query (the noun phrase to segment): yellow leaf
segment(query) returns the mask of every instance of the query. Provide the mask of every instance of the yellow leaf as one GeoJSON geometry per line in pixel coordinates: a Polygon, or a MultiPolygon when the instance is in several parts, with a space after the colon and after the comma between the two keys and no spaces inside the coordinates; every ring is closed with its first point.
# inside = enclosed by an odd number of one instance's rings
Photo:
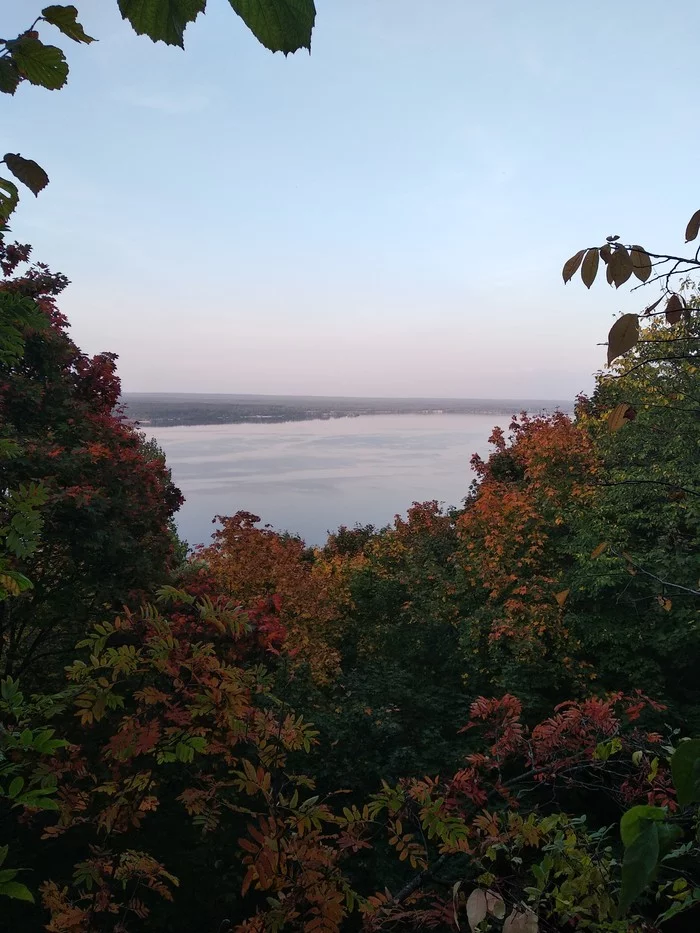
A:
{"type": "Polygon", "coordinates": [[[620,403],[609,413],[607,420],[607,426],[610,433],[616,432],[624,425],[627,420],[633,420],[628,416],[634,411],[628,403],[620,403]]]}
{"type": "Polygon", "coordinates": [[[602,555],[608,546],[608,542],[601,542],[591,553],[591,558],[594,559],[602,555]]]}
{"type": "Polygon", "coordinates": [[[570,591],[569,589],[564,589],[566,590],[561,591],[555,595],[555,599],[557,603],[560,607],[563,607],[569,595],[570,591]]]}

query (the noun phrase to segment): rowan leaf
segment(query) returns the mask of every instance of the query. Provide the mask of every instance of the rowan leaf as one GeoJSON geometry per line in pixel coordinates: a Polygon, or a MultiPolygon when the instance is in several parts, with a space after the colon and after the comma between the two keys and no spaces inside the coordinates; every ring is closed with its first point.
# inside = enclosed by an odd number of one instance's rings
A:
{"type": "Polygon", "coordinates": [[[686,227],[685,238],[686,243],[696,239],[700,230],[700,209],[693,214],[686,227]]]}
{"type": "Polygon", "coordinates": [[[27,159],[22,157],[18,154],[7,153],[4,157],[4,161],[8,168],[17,179],[23,183],[37,196],[39,192],[45,188],[49,182],[49,178],[46,172],[33,160],[27,159]]]}
{"type": "Polygon", "coordinates": [[[591,287],[597,274],[599,263],[599,252],[597,248],[590,248],[587,252],[582,264],[581,275],[582,280],[587,289],[591,287]]]}
{"type": "Polygon", "coordinates": [[[608,348],[607,361],[609,366],[617,358],[635,346],[639,338],[639,326],[638,315],[628,313],[621,316],[613,325],[608,336],[608,348]]]}
{"type": "Polygon", "coordinates": [[[586,249],[582,249],[566,261],[563,267],[562,272],[563,279],[565,284],[571,280],[577,271],[586,253],[586,249]]]}
{"type": "Polygon", "coordinates": [[[627,417],[630,410],[632,410],[629,404],[624,402],[617,405],[609,414],[607,418],[607,425],[609,433],[614,433],[624,426],[625,422],[630,419],[627,417]]]}
{"type": "Polygon", "coordinates": [[[636,245],[632,245],[630,252],[630,257],[632,262],[633,272],[638,279],[643,282],[647,281],[651,274],[652,270],[651,259],[643,247],[636,245]]]}
{"type": "Polygon", "coordinates": [[[76,7],[71,5],[50,5],[42,10],[42,16],[46,22],[57,27],[63,34],[77,42],[88,44],[96,40],[86,34],[81,24],[77,21],[78,11],[76,7]]]}
{"type": "Polygon", "coordinates": [[[314,0],[229,0],[234,11],[240,16],[262,45],[274,52],[281,51],[286,55],[303,48],[310,49],[312,33],[316,14],[314,0]]]}
{"type": "Polygon", "coordinates": [[[39,39],[28,36],[23,36],[6,44],[12,59],[21,76],[25,78],[33,84],[52,90],[61,89],[66,83],[69,70],[63,52],[57,47],[43,44],[39,39]]]}
{"type": "Polygon", "coordinates": [[[187,25],[195,20],[205,10],[206,0],[118,0],[119,9],[123,18],[127,20],[138,35],[146,35],[155,42],[162,41],[166,44],[184,47],[184,32],[187,25]]]}
{"type": "Polygon", "coordinates": [[[685,306],[681,297],[677,293],[670,296],[665,308],[665,314],[666,320],[669,324],[674,325],[680,321],[685,306]]]}

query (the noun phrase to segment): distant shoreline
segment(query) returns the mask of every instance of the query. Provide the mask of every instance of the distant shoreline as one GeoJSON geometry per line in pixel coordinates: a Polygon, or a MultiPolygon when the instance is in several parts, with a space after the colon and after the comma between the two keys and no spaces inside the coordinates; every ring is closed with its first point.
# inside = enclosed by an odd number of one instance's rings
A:
{"type": "Polygon", "coordinates": [[[438,414],[511,415],[524,410],[534,414],[559,410],[569,413],[573,411],[573,402],[560,400],[502,399],[373,398],[294,396],[216,395],[167,393],[125,393],[121,400],[128,418],[144,428],[208,425],[280,423],[378,415],[417,414],[434,415],[438,414]]]}

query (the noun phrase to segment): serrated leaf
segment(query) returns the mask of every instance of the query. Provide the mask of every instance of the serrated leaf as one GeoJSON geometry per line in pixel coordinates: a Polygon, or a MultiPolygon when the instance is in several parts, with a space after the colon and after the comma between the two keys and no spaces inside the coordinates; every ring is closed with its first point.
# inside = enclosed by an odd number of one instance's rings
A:
{"type": "Polygon", "coordinates": [[[15,177],[23,183],[37,196],[39,192],[45,188],[49,182],[49,178],[46,172],[33,160],[24,158],[17,154],[7,153],[4,157],[4,162],[15,177]]]}
{"type": "Polygon", "coordinates": [[[630,252],[630,257],[632,262],[633,272],[638,279],[643,282],[647,281],[651,274],[652,270],[651,259],[642,246],[636,245],[632,245],[630,252]]]}
{"type": "Polygon", "coordinates": [[[28,36],[23,36],[9,44],[10,54],[20,74],[33,84],[52,90],[60,89],[65,85],[69,70],[63,52],[55,46],[46,45],[39,40],[28,36]]]}
{"type": "Polygon", "coordinates": [[[617,358],[635,346],[639,338],[639,328],[638,315],[629,313],[621,316],[613,325],[608,336],[608,348],[607,361],[609,366],[617,358]]]}
{"type": "Polygon", "coordinates": [[[234,11],[240,16],[262,45],[274,52],[281,51],[286,55],[303,48],[310,49],[312,33],[316,14],[314,0],[229,0],[234,11]]]}
{"type": "Polygon", "coordinates": [[[659,838],[657,825],[653,822],[647,822],[644,827],[625,852],[622,867],[622,884],[619,909],[621,916],[625,914],[631,905],[645,889],[654,876],[659,856],[659,838]]]}
{"type": "Polygon", "coordinates": [[[686,243],[696,239],[700,230],[700,209],[693,214],[686,227],[685,238],[686,243]]]}
{"type": "Polygon", "coordinates": [[[119,9],[123,18],[127,20],[138,35],[146,35],[155,42],[162,41],[169,45],[184,47],[183,39],[185,28],[205,10],[206,0],[118,0],[119,9]]]}
{"type": "Polygon", "coordinates": [[[674,325],[680,321],[684,307],[684,302],[678,294],[674,294],[670,296],[665,308],[665,318],[669,324],[674,325]]]}
{"type": "Polygon", "coordinates": [[[81,24],[77,21],[78,11],[76,7],[71,5],[50,5],[42,10],[42,16],[46,22],[58,28],[63,34],[77,42],[88,44],[96,40],[86,34],[81,24]]]}
{"type": "Polygon", "coordinates": [[[0,884],[0,894],[14,899],[34,903],[34,896],[26,885],[14,881],[3,884],[0,884]]]}
{"type": "Polygon", "coordinates": [[[681,742],[674,752],[671,758],[671,772],[679,803],[684,806],[694,802],[700,802],[700,739],[693,739],[685,742],[681,742]]]}
{"type": "Polygon", "coordinates": [[[598,270],[599,262],[599,250],[596,248],[592,248],[587,251],[582,265],[581,274],[582,281],[587,288],[590,288],[594,281],[598,270]]]}
{"type": "Polygon", "coordinates": [[[573,277],[577,271],[586,253],[586,249],[582,249],[566,261],[563,267],[562,272],[564,283],[567,284],[573,277]]]}
{"type": "Polygon", "coordinates": [[[13,96],[21,80],[20,72],[10,57],[0,58],[0,92],[7,93],[13,96]]]}
{"type": "Polygon", "coordinates": [[[7,220],[17,206],[19,199],[19,191],[14,183],[7,179],[0,177],[0,218],[7,220]]]}
{"type": "Polygon", "coordinates": [[[629,420],[627,416],[629,411],[631,410],[631,406],[627,403],[619,403],[609,414],[607,420],[607,428],[610,433],[614,433],[622,428],[627,420],[629,420]]]}

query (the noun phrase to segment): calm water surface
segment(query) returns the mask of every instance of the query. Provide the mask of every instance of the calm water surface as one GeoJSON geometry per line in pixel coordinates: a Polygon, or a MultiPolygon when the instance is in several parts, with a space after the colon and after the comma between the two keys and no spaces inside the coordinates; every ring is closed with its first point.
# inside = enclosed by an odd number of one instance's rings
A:
{"type": "Polygon", "coordinates": [[[460,505],[473,477],[469,462],[471,454],[488,452],[488,438],[495,424],[505,427],[511,419],[503,415],[403,415],[365,416],[330,420],[268,424],[210,425],[146,429],[164,449],[174,480],[187,499],[177,518],[180,534],[192,545],[207,541],[213,529],[212,519],[215,514],[230,515],[240,510],[251,511],[276,528],[300,534],[310,544],[321,544],[340,524],[371,523],[381,527],[416,501],[436,499],[448,505],[460,505]]]}

